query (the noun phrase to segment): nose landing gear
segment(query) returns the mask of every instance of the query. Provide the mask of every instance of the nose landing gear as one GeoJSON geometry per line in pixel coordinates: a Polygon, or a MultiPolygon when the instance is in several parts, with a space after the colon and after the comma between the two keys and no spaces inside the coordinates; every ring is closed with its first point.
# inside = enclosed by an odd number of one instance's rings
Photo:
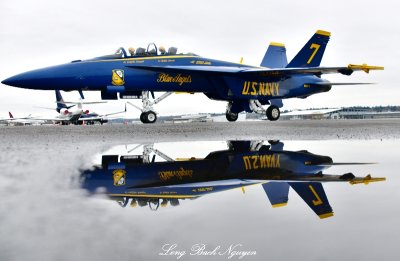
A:
{"type": "Polygon", "coordinates": [[[140,119],[142,123],[152,123],[156,122],[157,118],[156,113],[153,111],[149,111],[145,112],[142,112],[140,115],[140,119]]]}
{"type": "MultiPolygon", "coordinates": [[[[149,95],[150,91],[142,91],[141,100],[142,98],[142,108],[141,108],[130,102],[126,102],[137,109],[141,111],[140,118],[141,122],[146,124],[149,123],[155,123],[157,119],[157,116],[152,106],[160,102],[172,94],[172,92],[167,92],[162,95],[158,98],[153,101],[150,100],[149,95]]],[[[152,95],[154,99],[154,94],[152,94],[152,95]]]]}

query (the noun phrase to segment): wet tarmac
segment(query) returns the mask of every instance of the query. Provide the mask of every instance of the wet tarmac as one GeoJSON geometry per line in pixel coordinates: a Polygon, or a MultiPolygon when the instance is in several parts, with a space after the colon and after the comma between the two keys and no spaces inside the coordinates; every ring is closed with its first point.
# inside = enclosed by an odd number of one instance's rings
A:
{"type": "Polygon", "coordinates": [[[56,137],[58,141],[70,143],[87,142],[97,142],[117,144],[122,140],[151,141],[174,141],[200,139],[205,140],[263,138],[267,136],[271,139],[283,139],[287,140],[298,139],[304,140],[333,139],[400,139],[400,119],[377,119],[375,120],[327,120],[281,121],[274,122],[264,121],[252,121],[228,123],[217,122],[211,123],[149,124],[119,125],[67,126],[30,126],[28,130],[24,127],[14,127],[0,126],[1,139],[13,143],[15,139],[21,142],[30,141],[34,138],[40,138],[39,142],[56,141],[52,139],[56,137]]]}
{"type": "MultiPolygon", "coordinates": [[[[229,124],[215,123],[148,125],[0,127],[0,169],[0,260],[178,260],[235,260],[242,256],[241,260],[393,260],[397,252],[397,243],[400,239],[397,217],[400,210],[397,203],[399,197],[397,167],[400,141],[400,120],[357,121],[253,122],[229,124]],[[359,177],[386,177],[386,181],[365,184],[351,185],[348,181],[323,183],[323,188],[335,215],[321,220],[295,190],[290,188],[288,206],[273,208],[261,184],[250,186],[241,185],[234,189],[205,194],[195,199],[183,199],[177,204],[170,201],[165,204],[161,201],[145,204],[136,197],[124,197],[121,189],[111,200],[104,185],[90,191],[84,172],[93,171],[93,165],[101,166],[103,155],[125,155],[138,166],[136,159],[142,160],[145,145],[153,145],[146,167],[164,164],[170,159],[191,163],[190,158],[202,159],[220,154],[214,152],[230,150],[229,140],[249,140],[271,147],[271,140],[281,140],[284,150],[294,154],[304,150],[340,163],[373,163],[377,164],[333,165],[323,169],[323,174],[343,175],[350,172],[359,177]]],[[[126,170],[126,182],[139,175],[139,169],[130,170],[120,159],[105,165],[112,170],[126,170]]],[[[185,172],[174,172],[171,168],[165,177],[189,175],[187,171],[196,168],[184,165],[185,172]]],[[[216,189],[215,184],[202,184],[201,188],[216,189]]],[[[112,176],[110,188],[120,188],[112,176]]],[[[284,156],[280,156],[280,167],[285,165],[284,156]]],[[[247,162],[239,149],[241,162],[247,162]]],[[[141,183],[140,195],[146,190],[141,183]]],[[[250,166],[259,167],[258,163],[252,162],[250,166]]],[[[250,165],[245,165],[247,176],[250,165]]],[[[213,163],[216,167],[224,164],[213,163]]],[[[229,159],[237,155],[231,153],[229,159]]]]}

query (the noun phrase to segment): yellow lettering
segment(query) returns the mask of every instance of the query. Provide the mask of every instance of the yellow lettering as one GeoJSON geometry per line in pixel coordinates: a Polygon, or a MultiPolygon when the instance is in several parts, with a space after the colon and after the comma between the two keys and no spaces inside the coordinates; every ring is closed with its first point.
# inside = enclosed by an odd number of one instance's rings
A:
{"type": "Polygon", "coordinates": [[[257,93],[256,89],[257,85],[257,82],[252,82],[252,92],[249,94],[254,95],[258,94],[257,93]]]}
{"type": "Polygon", "coordinates": [[[193,170],[186,170],[182,168],[178,169],[180,170],[166,171],[161,171],[157,173],[162,181],[166,181],[173,178],[177,178],[181,180],[186,177],[187,178],[192,178],[193,172],[193,170]]]}
{"type": "Polygon", "coordinates": [[[321,205],[323,203],[319,196],[316,192],[312,185],[309,185],[309,188],[315,197],[316,199],[312,201],[313,205],[316,206],[321,205]]]}
{"type": "Polygon", "coordinates": [[[269,85],[270,89],[270,93],[272,97],[273,96],[275,95],[274,90],[274,83],[270,83],[269,85]]]}
{"type": "Polygon", "coordinates": [[[268,169],[269,168],[271,167],[271,155],[266,155],[266,161],[267,165],[266,163],[268,169]]]}
{"type": "Polygon", "coordinates": [[[259,84],[259,95],[265,95],[265,83],[261,82],[259,84]]]}
{"type": "Polygon", "coordinates": [[[244,156],[243,159],[245,165],[245,169],[248,170],[251,168],[251,164],[250,161],[249,156],[244,156]]]}
{"type": "Polygon", "coordinates": [[[260,158],[260,168],[266,168],[266,155],[261,155],[260,158]]]}
{"type": "Polygon", "coordinates": [[[253,157],[252,155],[253,165],[253,169],[258,169],[259,165],[258,167],[258,156],[254,155],[253,157]]]}
{"type": "Polygon", "coordinates": [[[246,81],[245,80],[243,89],[242,93],[243,95],[247,95],[249,91],[250,84],[251,83],[246,81]]]}
{"type": "Polygon", "coordinates": [[[276,93],[276,95],[279,95],[279,84],[277,81],[275,84],[274,82],[276,93]]]}
{"type": "Polygon", "coordinates": [[[275,155],[272,155],[271,158],[271,167],[274,168],[275,166],[275,155]]]}
{"type": "Polygon", "coordinates": [[[265,95],[269,95],[268,96],[270,95],[269,87],[270,83],[265,83],[265,95]]]}
{"type": "Polygon", "coordinates": [[[277,155],[276,166],[274,167],[279,168],[280,168],[280,154],[277,155]]]}
{"type": "Polygon", "coordinates": [[[314,50],[309,59],[307,62],[307,64],[310,64],[316,54],[320,47],[320,45],[316,44],[312,43],[314,44],[311,44],[310,49],[314,49],[314,50]]]}
{"type": "Polygon", "coordinates": [[[270,168],[280,168],[280,154],[272,154],[268,155],[259,155],[247,156],[243,156],[244,165],[246,170],[252,170],[270,168]]]}
{"type": "Polygon", "coordinates": [[[168,74],[164,73],[162,73],[158,75],[157,82],[160,83],[177,83],[181,86],[185,83],[191,83],[192,81],[191,75],[185,75],[177,74],[176,76],[172,76],[168,74]]]}

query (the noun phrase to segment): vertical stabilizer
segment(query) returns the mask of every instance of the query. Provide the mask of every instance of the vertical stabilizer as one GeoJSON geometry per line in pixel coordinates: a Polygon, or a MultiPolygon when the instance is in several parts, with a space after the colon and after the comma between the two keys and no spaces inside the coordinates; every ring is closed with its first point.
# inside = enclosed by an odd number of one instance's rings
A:
{"type": "Polygon", "coordinates": [[[321,183],[317,182],[290,182],[289,184],[297,193],[307,204],[321,219],[326,218],[333,216],[333,212],[331,207],[329,203],[323,187],[321,183]]]}
{"type": "Polygon", "coordinates": [[[321,61],[328,42],[330,38],[331,33],[323,30],[318,30],[300,51],[292,60],[287,66],[287,68],[308,67],[316,67],[320,66],[321,61]]]}
{"type": "Polygon", "coordinates": [[[267,195],[272,206],[273,207],[279,207],[286,206],[288,201],[289,185],[287,182],[271,182],[263,184],[262,185],[262,186],[264,190],[267,195]]]}
{"type": "Polygon", "coordinates": [[[284,45],[284,44],[273,42],[271,42],[269,46],[261,63],[261,66],[271,68],[283,68],[287,66],[288,62],[287,63],[286,49],[284,45]]]}

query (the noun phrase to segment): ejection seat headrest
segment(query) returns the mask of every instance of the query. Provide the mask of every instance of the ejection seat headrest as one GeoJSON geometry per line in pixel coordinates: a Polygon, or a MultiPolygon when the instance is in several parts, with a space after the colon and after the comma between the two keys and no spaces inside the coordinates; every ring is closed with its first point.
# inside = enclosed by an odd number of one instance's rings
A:
{"type": "Polygon", "coordinates": [[[175,55],[177,52],[177,48],[175,47],[170,47],[168,50],[168,54],[173,55],[175,55]]]}

